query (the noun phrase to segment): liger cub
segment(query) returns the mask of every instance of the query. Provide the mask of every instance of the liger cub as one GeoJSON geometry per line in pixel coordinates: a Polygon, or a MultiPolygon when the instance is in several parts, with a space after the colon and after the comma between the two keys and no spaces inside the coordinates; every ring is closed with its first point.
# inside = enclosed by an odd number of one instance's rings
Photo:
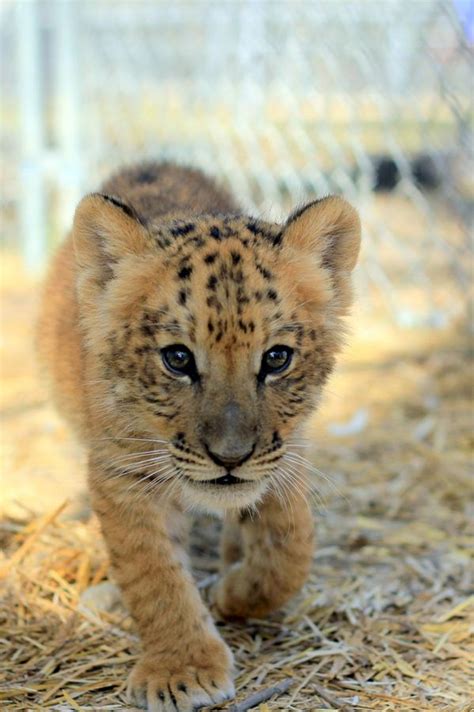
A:
{"type": "Polygon", "coordinates": [[[100,521],[115,577],[140,633],[144,651],[129,678],[128,693],[133,704],[154,712],[186,712],[229,699],[234,695],[232,654],[220,636],[190,574],[186,553],[186,510],[202,509],[223,515],[222,576],[213,595],[220,615],[232,618],[261,617],[281,606],[300,589],[310,570],[313,548],[313,521],[308,503],[309,477],[295,441],[299,430],[317,404],[323,386],[331,371],[344,334],[342,319],[351,303],[351,274],[359,252],[360,224],[356,211],[341,197],[329,196],[296,209],[282,225],[243,215],[232,196],[199,171],[164,163],[151,163],[122,170],[77,205],[72,232],[57,252],[46,281],[39,325],[39,350],[58,406],[87,448],[89,482],[93,507],[100,521]]]}

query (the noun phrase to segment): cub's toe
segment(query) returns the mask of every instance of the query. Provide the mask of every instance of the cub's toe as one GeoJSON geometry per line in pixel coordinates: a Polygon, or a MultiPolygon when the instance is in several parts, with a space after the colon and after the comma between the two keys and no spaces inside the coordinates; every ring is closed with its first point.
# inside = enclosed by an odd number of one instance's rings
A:
{"type": "Polygon", "coordinates": [[[233,698],[235,694],[234,686],[228,669],[219,666],[205,667],[187,667],[180,671],[172,671],[161,668],[157,662],[140,661],[130,675],[127,692],[130,702],[148,712],[192,712],[206,706],[212,706],[233,698]]]}

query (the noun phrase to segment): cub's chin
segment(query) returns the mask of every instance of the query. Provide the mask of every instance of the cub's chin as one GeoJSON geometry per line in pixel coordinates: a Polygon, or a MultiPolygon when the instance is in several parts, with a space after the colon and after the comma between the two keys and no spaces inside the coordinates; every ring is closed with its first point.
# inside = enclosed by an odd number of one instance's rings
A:
{"type": "Polygon", "coordinates": [[[269,484],[268,478],[262,478],[258,480],[244,480],[228,475],[217,479],[205,481],[186,478],[181,484],[181,488],[183,505],[189,509],[198,509],[202,511],[213,513],[224,513],[225,511],[245,509],[256,504],[261,500],[268,488],[269,484]]]}

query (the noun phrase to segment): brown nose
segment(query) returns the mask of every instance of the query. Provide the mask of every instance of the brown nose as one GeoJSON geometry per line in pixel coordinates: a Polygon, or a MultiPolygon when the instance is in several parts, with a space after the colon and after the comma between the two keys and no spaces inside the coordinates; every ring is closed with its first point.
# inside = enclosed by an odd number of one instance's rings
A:
{"type": "Polygon", "coordinates": [[[201,433],[204,446],[209,457],[217,464],[229,470],[242,464],[251,457],[254,450],[257,437],[257,429],[253,414],[233,400],[220,407],[215,409],[214,413],[208,414],[203,423],[201,433]]]}
{"type": "Polygon", "coordinates": [[[254,450],[254,445],[249,449],[244,450],[240,448],[240,452],[235,451],[220,453],[213,451],[206,445],[206,451],[210,458],[218,465],[230,470],[241,465],[250,458],[254,450]]]}

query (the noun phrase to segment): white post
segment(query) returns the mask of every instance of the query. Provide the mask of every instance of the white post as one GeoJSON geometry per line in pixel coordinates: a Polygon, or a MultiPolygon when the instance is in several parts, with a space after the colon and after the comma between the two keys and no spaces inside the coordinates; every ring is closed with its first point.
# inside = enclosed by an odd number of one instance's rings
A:
{"type": "Polygon", "coordinates": [[[55,103],[55,126],[58,154],[57,186],[59,199],[58,204],[58,226],[61,234],[70,229],[75,208],[81,196],[83,173],[81,151],[81,114],[85,108],[80,105],[79,36],[79,29],[81,3],[75,0],[62,0],[55,4],[53,57],[54,79],[56,92],[55,103]]]}
{"type": "Polygon", "coordinates": [[[28,269],[35,271],[40,271],[45,262],[47,240],[45,195],[44,188],[44,135],[42,97],[42,64],[40,34],[39,7],[36,0],[24,0],[16,5],[17,36],[19,83],[19,102],[20,116],[19,127],[21,142],[21,160],[20,164],[21,190],[19,207],[21,231],[21,240],[23,256],[28,269]]]}

